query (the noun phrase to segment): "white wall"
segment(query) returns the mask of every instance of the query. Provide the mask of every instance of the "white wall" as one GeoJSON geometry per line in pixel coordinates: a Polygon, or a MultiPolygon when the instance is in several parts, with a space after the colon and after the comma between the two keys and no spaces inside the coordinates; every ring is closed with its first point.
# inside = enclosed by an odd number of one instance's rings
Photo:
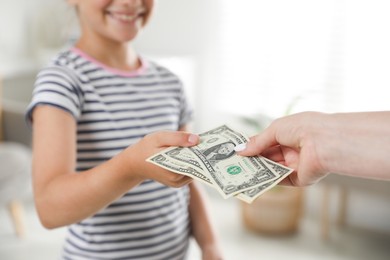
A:
{"type": "Polygon", "coordinates": [[[23,66],[23,63],[29,62],[32,67],[34,63],[39,66],[46,63],[47,60],[62,47],[68,38],[75,24],[72,10],[67,6],[65,0],[36,0],[32,1],[26,0],[15,0],[11,1],[0,1],[0,70],[9,70],[13,67],[23,66]]]}
{"type": "Polygon", "coordinates": [[[208,59],[208,55],[213,42],[213,34],[216,29],[216,25],[215,21],[218,11],[215,1],[199,0],[164,0],[158,1],[155,14],[151,22],[137,39],[135,45],[140,52],[147,55],[155,57],[182,57],[192,64],[192,76],[193,82],[186,82],[191,100],[195,109],[195,115],[193,128],[197,131],[206,130],[209,120],[210,111],[207,110],[209,107],[204,105],[208,98],[205,90],[210,87],[208,84],[207,75],[210,71],[210,63],[208,59]]]}

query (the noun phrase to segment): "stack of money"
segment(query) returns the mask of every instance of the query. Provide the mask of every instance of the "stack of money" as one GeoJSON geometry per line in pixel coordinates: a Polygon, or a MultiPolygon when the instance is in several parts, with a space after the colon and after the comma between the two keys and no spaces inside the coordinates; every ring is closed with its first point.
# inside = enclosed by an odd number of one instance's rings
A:
{"type": "Polygon", "coordinates": [[[192,147],[170,147],[148,158],[147,161],[173,172],[191,177],[215,188],[225,199],[233,196],[247,203],[251,203],[262,194],[277,184],[284,178],[290,174],[294,170],[287,167],[260,156],[245,157],[237,155],[233,149],[236,145],[248,142],[248,138],[242,134],[225,125],[223,125],[204,133],[200,134],[200,143],[192,147]]]}

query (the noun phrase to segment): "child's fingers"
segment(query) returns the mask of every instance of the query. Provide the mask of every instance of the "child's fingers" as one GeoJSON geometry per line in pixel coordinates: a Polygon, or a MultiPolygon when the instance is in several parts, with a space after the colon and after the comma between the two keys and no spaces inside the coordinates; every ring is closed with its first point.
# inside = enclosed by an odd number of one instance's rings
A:
{"type": "Polygon", "coordinates": [[[154,138],[157,146],[159,147],[170,146],[191,146],[195,145],[199,143],[199,136],[191,133],[185,132],[177,132],[171,131],[173,132],[164,131],[166,132],[158,132],[152,135],[152,138],[154,138]]]}
{"type": "Polygon", "coordinates": [[[168,171],[164,178],[163,183],[164,184],[168,186],[175,187],[181,187],[193,181],[193,179],[187,176],[175,173],[172,173],[168,171]]]}

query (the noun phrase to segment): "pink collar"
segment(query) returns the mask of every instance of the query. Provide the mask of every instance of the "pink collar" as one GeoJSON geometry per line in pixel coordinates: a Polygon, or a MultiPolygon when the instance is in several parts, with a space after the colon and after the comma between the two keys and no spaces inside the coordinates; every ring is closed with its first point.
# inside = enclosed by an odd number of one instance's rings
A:
{"type": "Polygon", "coordinates": [[[81,56],[85,59],[91,62],[107,71],[108,71],[114,74],[126,77],[132,77],[137,76],[141,74],[146,70],[147,66],[147,61],[143,59],[140,57],[141,66],[136,70],[134,71],[128,71],[116,69],[108,66],[102,63],[85,53],[81,50],[75,47],[72,47],[71,50],[72,52],[81,56]]]}

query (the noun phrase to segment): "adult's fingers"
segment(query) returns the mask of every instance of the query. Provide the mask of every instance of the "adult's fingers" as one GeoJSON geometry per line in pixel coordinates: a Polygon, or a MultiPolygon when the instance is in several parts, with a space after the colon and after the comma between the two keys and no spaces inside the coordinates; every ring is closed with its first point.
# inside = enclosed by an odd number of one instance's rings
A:
{"type": "Polygon", "coordinates": [[[263,132],[251,137],[248,143],[236,147],[235,149],[238,154],[244,156],[251,156],[258,155],[268,148],[276,145],[277,143],[273,129],[269,127],[263,131],[263,132]]]}
{"type": "Polygon", "coordinates": [[[288,176],[283,179],[278,184],[278,185],[285,186],[296,186],[294,185],[296,178],[297,180],[297,174],[298,173],[294,172],[292,173],[288,176]]]}

